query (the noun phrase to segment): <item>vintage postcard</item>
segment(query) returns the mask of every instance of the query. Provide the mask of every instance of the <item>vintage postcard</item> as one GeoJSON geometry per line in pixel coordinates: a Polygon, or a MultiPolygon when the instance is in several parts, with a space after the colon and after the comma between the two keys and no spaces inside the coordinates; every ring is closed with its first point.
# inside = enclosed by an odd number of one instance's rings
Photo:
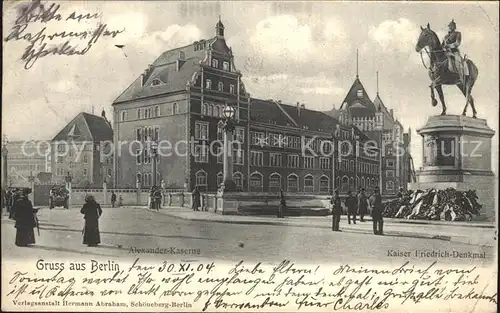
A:
{"type": "Polygon", "coordinates": [[[493,2],[189,1],[32,1],[3,1],[2,147],[1,162],[2,311],[203,312],[497,312],[499,73],[499,2],[493,2]]]}

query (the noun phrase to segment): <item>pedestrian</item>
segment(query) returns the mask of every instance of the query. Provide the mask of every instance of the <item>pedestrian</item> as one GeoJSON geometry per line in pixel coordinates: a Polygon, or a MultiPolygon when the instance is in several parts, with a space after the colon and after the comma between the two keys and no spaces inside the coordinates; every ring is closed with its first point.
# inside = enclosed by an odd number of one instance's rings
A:
{"type": "Polygon", "coordinates": [[[280,203],[278,208],[277,217],[280,218],[284,218],[285,216],[285,212],[287,207],[285,198],[283,189],[281,189],[280,192],[280,203]]]}
{"type": "Polygon", "coordinates": [[[5,199],[5,203],[7,212],[10,218],[11,215],[10,213],[11,211],[11,206],[12,192],[11,188],[8,188],[6,192],[5,199]]]}
{"type": "Polygon", "coordinates": [[[372,209],[373,230],[374,234],[379,235],[383,235],[383,217],[382,212],[383,214],[382,198],[380,194],[379,189],[380,188],[376,187],[375,186],[373,195],[370,198],[370,202],[372,209]]]}
{"type": "Polygon", "coordinates": [[[194,190],[192,192],[192,207],[193,211],[199,211],[200,203],[200,194],[198,186],[195,186],[194,190]]]}
{"type": "Polygon", "coordinates": [[[16,203],[20,200],[22,196],[23,190],[19,189],[20,188],[15,188],[12,194],[10,201],[10,206],[9,219],[14,219],[16,208],[17,208],[16,203]]]}
{"type": "Polygon", "coordinates": [[[338,189],[335,189],[334,194],[331,199],[332,209],[332,230],[335,231],[342,231],[339,229],[340,219],[342,212],[341,200],[340,198],[338,189]]]}
{"type": "Polygon", "coordinates": [[[154,209],[156,209],[158,212],[159,210],[161,205],[162,195],[162,191],[158,186],[153,193],[154,209]]]}
{"type": "Polygon", "coordinates": [[[155,186],[152,186],[150,189],[148,201],[148,207],[149,209],[153,209],[154,205],[154,196],[155,186]]]}
{"type": "Polygon", "coordinates": [[[81,213],[84,214],[85,223],[83,231],[83,244],[87,244],[88,247],[97,246],[100,242],[99,219],[102,214],[102,210],[100,206],[92,195],[87,195],[85,199],[85,203],[81,209],[81,213]]]}
{"type": "Polygon", "coordinates": [[[352,194],[351,190],[348,191],[348,196],[345,201],[345,206],[347,207],[348,215],[348,224],[351,224],[351,218],[352,216],[353,223],[356,224],[357,204],[357,200],[352,194]]]}
{"type": "Polygon", "coordinates": [[[361,188],[359,193],[358,196],[358,213],[360,216],[360,222],[365,222],[364,217],[368,210],[368,199],[365,193],[365,189],[363,188],[361,188]]]}
{"type": "Polygon", "coordinates": [[[117,197],[115,193],[114,194],[114,190],[113,192],[112,190],[111,199],[112,208],[115,208],[116,200],[117,202],[117,197]]]}
{"type": "Polygon", "coordinates": [[[16,232],[15,245],[21,247],[25,247],[29,245],[35,243],[35,237],[34,228],[37,227],[37,222],[34,210],[31,201],[27,198],[30,193],[30,188],[24,188],[21,193],[13,208],[16,232]]]}

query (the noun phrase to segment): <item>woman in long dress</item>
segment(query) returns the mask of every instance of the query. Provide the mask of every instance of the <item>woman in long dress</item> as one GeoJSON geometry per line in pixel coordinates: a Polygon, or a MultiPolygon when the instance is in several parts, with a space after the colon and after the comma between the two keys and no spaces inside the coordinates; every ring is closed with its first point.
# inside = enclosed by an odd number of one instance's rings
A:
{"type": "Polygon", "coordinates": [[[89,246],[97,246],[100,242],[99,222],[97,221],[102,214],[102,210],[100,206],[92,195],[88,195],[85,199],[85,203],[81,209],[81,213],[84,214],[85,224],[83,232],[83,244],[87,244],[89,246]]]}
{"type": "Polygon", "coordinates": [[[35,236],[34,229],[37,225],[32,204],[28,197],[30,189],[27,188],[23,189],[19,199],[15,202],[14,215],[16,232],[16,236],[15,243],[17,246],[24,247],[35,243],[35,236]]]}

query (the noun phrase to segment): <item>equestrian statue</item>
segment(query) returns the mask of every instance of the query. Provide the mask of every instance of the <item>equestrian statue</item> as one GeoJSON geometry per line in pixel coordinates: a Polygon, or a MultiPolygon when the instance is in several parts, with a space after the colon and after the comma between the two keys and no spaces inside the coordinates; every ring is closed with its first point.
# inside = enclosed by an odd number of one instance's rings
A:
{"type": "Polygon", "coordinates": [[[442,111],[441,115],[446,115],[446,106],[442,89],[442,85],[456,85],[461,91],[466,99],[466,103],[462,113],[465,117],[469,103],[473,112],[473,118],[476,118],[477,112],[474,103],[474,99],[471,94],[472,89],[478,77],[478,70],[476,66],[466,55],[462,58],[458,47],[460,46],[462,38],[462,33],[456,30],[456,24],[453,19],[448,25],[449,31],[441,42],[435,32],[431,29],[428,23],[426,28],[421,27],[421,32],[415,50],[421,54],[422,62],[427,69],[427,67],[423,61],[422,54],[423,49],[427,53],[430,59],[429,74],[432,83],[430,87],[431,92],[432,106],[437,106],[437,101],[433,90],[436,89],[442,105],[442,111]]]}

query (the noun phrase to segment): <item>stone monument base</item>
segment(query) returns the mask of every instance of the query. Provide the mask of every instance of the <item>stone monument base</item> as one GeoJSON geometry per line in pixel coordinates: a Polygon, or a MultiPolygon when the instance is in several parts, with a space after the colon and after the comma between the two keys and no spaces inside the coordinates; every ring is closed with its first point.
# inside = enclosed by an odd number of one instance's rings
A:
{"type": "Polygon", "coordinates": [[[234,193],[219,191],[217,195],[217,205],[215,211],[215,213],[223,215],[237,215],[239,206],[238,195],[234,193]]]}
{"type": "Polygon", "coordinates": [[[442,190],[450,187],[460,191],[475,190],[482,208],[479,216],[473,218],[477,220],[496,221],[496,195],[495,176],[491,169],[491,138],[495,133],[488,126],[485,119],[477,119],[464,116],[444,115],[444,116],[431,116],[424,127],[418,130],[423,140],[423,166],[417,173],[417,182],[409,184],[410,189],[419,189],[423,190],[431,188],[442,190]]]}

